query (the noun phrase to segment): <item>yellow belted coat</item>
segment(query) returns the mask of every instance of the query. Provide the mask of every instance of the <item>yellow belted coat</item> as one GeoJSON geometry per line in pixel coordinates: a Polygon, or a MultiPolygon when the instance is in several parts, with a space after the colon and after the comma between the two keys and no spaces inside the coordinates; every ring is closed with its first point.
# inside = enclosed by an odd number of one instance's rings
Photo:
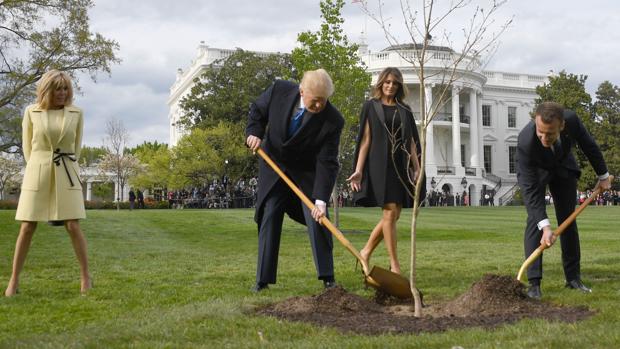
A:
{"type": "Polygon", "coordinates": [[[21,188],[21,192],[16,213],[16,220],[25,221],[43,221],[76,219],[85,218],[84,202],[78,162],[81,146],[83,126],[83,114],[80,108],[73,106],[66,106],[63,111],[62,129],[52,133],[59,135],[55,140],[50,135],[50,129],[55,124],[49,122],[48,111],[40,108],[36,105],[31,105],[25,109],[22,125],[22,145],[25,159],[27,163],[21,188]]]}

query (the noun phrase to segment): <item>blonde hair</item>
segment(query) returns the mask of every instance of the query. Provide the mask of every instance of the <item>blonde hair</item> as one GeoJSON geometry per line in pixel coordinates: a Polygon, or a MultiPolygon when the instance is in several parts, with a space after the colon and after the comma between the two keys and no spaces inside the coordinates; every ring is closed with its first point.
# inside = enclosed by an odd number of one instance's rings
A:
{"type": "Polygon", "coordinates": [[[396,93],[395,98],[398,102],[404,103],[404,99],[407,94],[407,89],[403,82],[403,78],[402,74],[398,68],[392,67],[386,67],[380,74],[376,83],[373,87],[372,92],[372,97],[378,99],[383,98],[383,93],[382,86],[385,81],[390,76],[388,75],[393,75],[394,78],[400,85],[396,93]]]}
{"type": "Polygon", "coordinates": [[[67,96],[65,102],[65,106],[72,104],[73,98],[73,90],[71,77],[66,72],[53,69],[43,74],[37,85],[37,103],[40,109],[48,109],[52,106],[53,92],[60,88],[67,87],[67,96]]]}
{"type": "Polygon", "coordinates": [[[327,71],[321,68],[321,69],[314,70],[305,72],[300,85],[303,89],[313,93],[319,96],[329,98],[334,92],[334,88],[332,80],[327,71]]]}

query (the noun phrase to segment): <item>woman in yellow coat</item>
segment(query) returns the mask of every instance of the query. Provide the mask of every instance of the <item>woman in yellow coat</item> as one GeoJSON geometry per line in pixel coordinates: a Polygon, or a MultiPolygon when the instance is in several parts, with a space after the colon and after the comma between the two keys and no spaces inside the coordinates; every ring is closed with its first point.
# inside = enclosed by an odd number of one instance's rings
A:
{"type": "Polygon", "coordinates": [[[88,266],[86,241],[80,227],[78,219],[85,218],[85,211],[78,162],[80,152],[83,126],[82,110],[72,105],[73,93],[71,78],[67,73],[56,70],[51,70],[43,75],[37,86],[37,103],[26,108],[22,125],[22,144],[26,166],[15,220],[22,221],[16,244],[12,274],[4,296],[12,296],[18,292],[19,276],[23,266],[38,222],[43,221],[62,222],[70,236],[81,270],[81,292],[85,294],[92,286],[88,266]]]}

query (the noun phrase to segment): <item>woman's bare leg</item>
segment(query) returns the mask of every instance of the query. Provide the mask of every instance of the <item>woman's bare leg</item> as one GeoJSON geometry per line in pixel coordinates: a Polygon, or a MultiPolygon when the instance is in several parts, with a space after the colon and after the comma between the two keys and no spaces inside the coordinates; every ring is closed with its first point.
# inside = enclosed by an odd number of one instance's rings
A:
{"type": "Polygon", "coordinates": [[[397,255],[397,246],[396,223],[400,217],[401,206],[394,203],[386,203],[383,208],[383,235],[389,256],[390,260],[390,268],[392,272],[400,274],[400,266],[397,255]]]}
{"type": "Polygon", "coordinates": [[[65,223],[65,227],[70,236],[74,250],[80,266],[81,274],[81,293],[85,293],[92,288],[92,284],[88,268],[87,244],[80,227],[78,220],[67,220],[65,223]]]}
{"type": "Polygon", "coordinates": [[[5,292],[5,296],[10,297],[16,294],[19,286],[19,276],[21,272],[35,231],[37,226],[37,222],[29,222],[23,221],[21,224],[19,234],[16,243],[13,264],[12,274],[7,288],[5,292]]]}
{"type": "Polygon", "coordinates": [[[381,219],[374,228],[371,233],[367,242],[364,247],[360,250],[360,254],[364,260],[368,263],[372,254],[376,248],[383,238],[383,220],[381,219]]]}

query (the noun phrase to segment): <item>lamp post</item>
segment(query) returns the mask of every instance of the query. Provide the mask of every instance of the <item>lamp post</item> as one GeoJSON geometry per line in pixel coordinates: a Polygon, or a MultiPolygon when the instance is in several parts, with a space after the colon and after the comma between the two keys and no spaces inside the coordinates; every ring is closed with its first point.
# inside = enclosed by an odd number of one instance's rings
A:
{"type": "Polygon", "coordinates": [[[463,205],[467,205],[469,203],[465,199],[464,197],[467,193],[468,198],[469,196],[469,195],[466,190],[467,188],[468,183],[466,177],[463,177],[461,181],[461,185],[463,186],[464,191],[462,197],[461,195],[461,199],[463,203],[463,205]]]}
{"type": "Polygon", "coordinates": [[[222,181],[224,185],[225,191],[227,188],[228,181],[227,172],[227,166],[229,162],[226,158],[224,161],[224,172],[223,181],[222,181]]]}
{"type": "Polygon", "coordinates": [[[436,188],[437,184],[437,181],[436,183],[434,176],[433,178],[432,176],[431,181],[430,183],[433,190],[436,188]]]}

